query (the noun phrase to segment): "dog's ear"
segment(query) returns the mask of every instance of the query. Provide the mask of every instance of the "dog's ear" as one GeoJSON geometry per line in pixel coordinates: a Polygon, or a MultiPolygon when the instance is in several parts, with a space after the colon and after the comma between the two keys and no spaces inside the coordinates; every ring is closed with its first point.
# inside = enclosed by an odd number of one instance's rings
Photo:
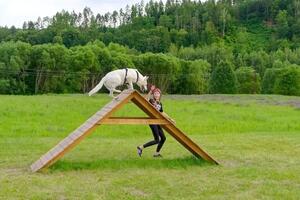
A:
{"type": "Polygon", "coordinates": [[[148,80],[149,76],[145,76],[144,80],[148,80]]]}

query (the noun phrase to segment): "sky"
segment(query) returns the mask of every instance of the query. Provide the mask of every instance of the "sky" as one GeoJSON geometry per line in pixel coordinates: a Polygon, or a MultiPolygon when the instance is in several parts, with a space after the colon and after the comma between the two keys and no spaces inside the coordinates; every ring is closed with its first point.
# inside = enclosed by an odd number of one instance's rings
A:
{"type": "MultiPolygon", "coordinates": [[[[142,0],[0,0],[0,26],[6,26],[10,27],[13,25],[18,28],[22,27],[24,21],[36,21],[39,16],[43,18],[47,16],[51,17],[55,15],[57,12],[62,10],[80,12],[86,7],[90,7],[94,14],[97,13],[103,14],[107,12],[111,12],[115,10],[119,10],[121,8],[125,8],[126,4],[131,5],[139,2],[142,0]]],[[[145,4],[149,0],[144,0],[145,4]]]]}

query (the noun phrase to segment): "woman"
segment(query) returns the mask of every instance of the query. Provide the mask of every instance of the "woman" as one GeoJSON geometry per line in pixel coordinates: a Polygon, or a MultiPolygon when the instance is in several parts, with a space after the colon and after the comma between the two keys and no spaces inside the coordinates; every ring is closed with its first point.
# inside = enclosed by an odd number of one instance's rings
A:
{"type": "MultiPolygon", "coordinates": [[[[162,129],[160,125],[150,125],[151,130],[153,134],[154,140],[148,142],[143,145],[141,145],[137,147],[138,155],[141,156],[142,154],[143,149],[153,145],[157,145],[156,151],[154,155],[152,156],[157,157],[161,157],[160,151],[163,145],[166,140],[166,138],[162,129]]],[[[161,92],[159,88],[155,88],[155,86],[151,86],[150,92],[148,94],[148,100],[156,109],[164,114],[162,104],[160,100],[161,98],[161,92]],[[151,94],[153,94],[153,95],[150,99],[151,94]]]]}

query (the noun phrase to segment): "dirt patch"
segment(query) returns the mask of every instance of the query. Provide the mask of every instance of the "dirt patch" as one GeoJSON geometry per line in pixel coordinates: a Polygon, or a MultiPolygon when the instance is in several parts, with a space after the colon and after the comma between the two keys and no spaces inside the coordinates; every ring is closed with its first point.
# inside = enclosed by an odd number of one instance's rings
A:
{"type": "Polygon", "coordinates": [[[167,99],[176,100],[195,100],[201,102],[215,102],[227,104],[232,104],[244,106],[251,104],[273,105],[280,106],[291,106],[295,108],[300,109],[300,97],[291,96],[271,95],[218,95],[220,94],[212,95],[206,94],[204,95],[165,95],[166,100],[167,99]]]}
{"type": "Polygon", "coordinates": [[[6,169],[2,169],[1,171],[6,175],[11,176],[21,175],[25,173],[28,173],[28,170],[24,168],[10,168],[6,169]]]}
{"type": "Polygon", "coordinates": [[[123,188],[126,193],[128,193],[133,196],[143,197],[147,197],[149,195],[147,194],[143,191],[134,187],[126,187],[124,188],[123,188]]]}

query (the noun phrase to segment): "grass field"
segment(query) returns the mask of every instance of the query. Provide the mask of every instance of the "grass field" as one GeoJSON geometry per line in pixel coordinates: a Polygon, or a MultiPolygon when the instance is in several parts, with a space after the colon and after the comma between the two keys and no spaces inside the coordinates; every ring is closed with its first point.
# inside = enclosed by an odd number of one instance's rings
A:
{"type": "MultiPolygon", "coordinates": [[[[164,110],[176,120],[178,126],[222,165],[216,166],[196,159],[169,135],[162,151],[163,158],[156,159],[152,157],[154,147],[145,150],[142,159],[136,155],[136,146],[151,139],[152,137],[149,127],[128,125],[114,126],[101,126],[78,146],[49,169],[41,173],[30,173],[29,165],[47,151],[110,100],[106,95],[98,95],[94,97],[89,97],[81,95],[43,95],[39,96],[0,96],[0,199],[188,199],[300,199],[300,98],[296,97],[249,95],[236,95],[167,96],[163,99],[164,110]]],[[[143,115],[140,111],[130,104],[117,114],[121,115],[143,115]]]]}

